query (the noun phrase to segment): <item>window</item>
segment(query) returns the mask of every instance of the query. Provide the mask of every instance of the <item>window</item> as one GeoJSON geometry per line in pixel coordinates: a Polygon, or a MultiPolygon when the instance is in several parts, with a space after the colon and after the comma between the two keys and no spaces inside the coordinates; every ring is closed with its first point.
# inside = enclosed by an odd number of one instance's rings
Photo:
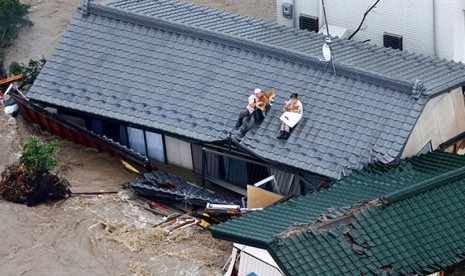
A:
{"type": "Polygon", "coordinates": [[[147,154],[150,159],[152,159],[165,163],[165,159],[164,146],[163,139],[162,135],[156,133],[145,131],[147,146],[147,154]]]}
{"type": "Polygon", "coordinates": [[[139,153],[145,156],[147,156],[147,154],[145,142],[144,131],[140,129],[129,127],[127,127],[129,142],[129,144],[130,148],[139,153]]]}
{"type": "Polygon", "coordinates": [[[418,153],[417,155],[420,155],[425,154],[432,151],[432,144],[430,140],[418,153]]]}

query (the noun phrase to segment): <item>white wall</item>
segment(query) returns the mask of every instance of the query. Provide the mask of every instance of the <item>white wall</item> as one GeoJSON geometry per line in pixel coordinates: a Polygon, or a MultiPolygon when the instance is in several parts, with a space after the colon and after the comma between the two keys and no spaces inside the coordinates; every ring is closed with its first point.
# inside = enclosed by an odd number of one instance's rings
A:
{"type": "Polygon", "coordinates": [[[465,62],[465,0],[456,0],[454,8],[454,20],[453,18],[454,26],[453,28],[454,32],[453,34],[454,38],[454,52],[453,50],[454,55],[453,60],[465,62]]]}
{"type": "MultiPolygon", "coordinates": [[[[443,58],[465,61],[465,24],[464,19],[465,1],[461,0],[381,0],[373,11],[369,13],[361,31],[353,38],[362,41],[370,39],[370,43],[383,45],[383,33],[387,32],[403,36],[403,50],[428,55],[436,55],[443,58]],[[432,19],[436,17],[436,25],[432,19]]],[[[325,0],[326,11],[329,24],[348,28],[349,30],[354,31],[361,21],[364,13],[376,0],[359,0],[355,1],[339,0],[325,0]]],[[[319,17],[320,25],[324,23],[321,7],[321,0],[277,0],[277,22],[284,25],[298,27],[298,16],[302,14],[319,17]],[[294,3],[294,9],[293,20],[282,17],[282,2],[294,3]]]]}
{"type": "Polygon", "coordinates": [[[165,144],[167,160],[168,163],[180,166],[188,169],[193,171],[193,165],[191,147],[189,143],[182,141],[178,139],[167,136],[165,136],[165,144]]]}
{"type": "Polygon", "coordinates": [[[252,272],[259,276],[280,276],[284,275],[283,273],[274,266],[273,266],[246,252],[242,251],[240,257],[239,269],[238,274],[240,276],[244,276],[248,275],[252,272]]]}
{"type": "Polygon", "coordinates": [[[450,92],[434,98],[430,99],[415,126],[407,142],[401,158],[409,157],[415,155],[430,141],[432,142],[432,148],[435,149],[442,143],[465,131],[465,108],[463,96],[461,87],[450,92]]]}

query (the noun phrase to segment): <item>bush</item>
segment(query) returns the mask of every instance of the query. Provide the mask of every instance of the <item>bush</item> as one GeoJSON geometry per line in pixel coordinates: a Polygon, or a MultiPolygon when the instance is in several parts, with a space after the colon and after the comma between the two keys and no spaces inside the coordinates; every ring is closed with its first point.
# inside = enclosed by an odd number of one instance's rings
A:
{"type": "Polygon", "coordinates": [[[17,37],[19,33],[20,28],[27,26],[32,26],[33,24],[26,15],[29,11],[31,5],[23,4],[18,0],[0,0],[0,47],[3,48],[10,45],[17,37]]]}
{"type": "Polygon", "coordinates": [[[56,160],[53,155],[56,150],[59,146],[59,142],[55,141],[45,144],[41,144],[35,139],[31,139],[26,142],[23,148],[23,153],[20,159],[20,163],[24,166],[26,172],[32,172],[44,169],[51,169],[55,168],[56,164],[56,160]]]}
{"type": "Polygon", "coordinates": [[[56,165],[56,161],[53,155],[59,145],[57,140],[46,144],[41,144],[35,139],[31,139],[23,146],[23,153],[20,159],[20,164],[11,165],[5,168],[1,175],[0,186],[0,197],[6,200],[18,203],[25,203],[30,206],[36,205],[42,202],[61,199],[69,197],[71,193],[69,189],[70,185],[66,179],[63,179],[49,171],[49,169],[53,169],[56,165]]]}
{"type": "Polygon", "coordinates": [[[22,67],[19,63],[14,61],[15,62],[11,62],[8,69],[10,75],[19,75],[23,73],[23,71],[22,67]]]}
{"type": "Polygon", "coordinates": [[[11,62],[9,66],[9,74],[12,75],[16,75],[23,74],[24,79],[23,77],[24,82],[28,84],[32,84],[35,80],[39,74],[43,66],[45,65],[46,61],[44,57],[40,58],[42,59],[36,60],[30,59],[27,65],[23,63],[19,64],[18,62],[11,62]]]}

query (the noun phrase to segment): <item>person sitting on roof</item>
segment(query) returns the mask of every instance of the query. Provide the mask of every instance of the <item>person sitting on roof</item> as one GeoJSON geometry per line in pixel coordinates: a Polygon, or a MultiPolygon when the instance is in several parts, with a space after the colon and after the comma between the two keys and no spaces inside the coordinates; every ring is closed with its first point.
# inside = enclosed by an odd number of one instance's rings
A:
{"type": "Polygon", "coordinates": [[[284,112],[280,119],[282,121],[280,129],[280,135],[276,139],[282,139],[287,140],[290,135],[290,129],[294,127],[299,122],[302,117],[303,111],[303,107],[302,103],[298,99],[298,93],[292,93],[289,100],[284,102],[284,112]]]}
{"type": "Polygon", "coordinates": [[[255,92],[249,96],[247,105],[245,107],[239,114],[239,117],[237,121],[235,126],[236,130],[239,130],[243,123],[243,119],[246,118],[248,120],[246,129],[242,131],[242,134],[246,134],[244,133],[253,126],[255,122],[255,116],[253,116],[253,113],[257,111],[256,106],[259,101],[259,99],[264,93],[261,89],[257,88],[253,91],[255,92]]]}

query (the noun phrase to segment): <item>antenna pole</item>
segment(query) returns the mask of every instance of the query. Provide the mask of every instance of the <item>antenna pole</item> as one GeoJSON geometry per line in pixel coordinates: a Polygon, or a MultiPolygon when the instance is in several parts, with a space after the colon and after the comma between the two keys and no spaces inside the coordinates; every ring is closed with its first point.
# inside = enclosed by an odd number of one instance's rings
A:
{"type": "Polygon", "coordinates": [[[329,30],[329,26],[327,20],[326,12],[325,7],[324,0],[321,0],[323,9],[323,13],[326,26],[326,30],[328,38],[330,36],[329,33],[330,33],[329,30]]]}

